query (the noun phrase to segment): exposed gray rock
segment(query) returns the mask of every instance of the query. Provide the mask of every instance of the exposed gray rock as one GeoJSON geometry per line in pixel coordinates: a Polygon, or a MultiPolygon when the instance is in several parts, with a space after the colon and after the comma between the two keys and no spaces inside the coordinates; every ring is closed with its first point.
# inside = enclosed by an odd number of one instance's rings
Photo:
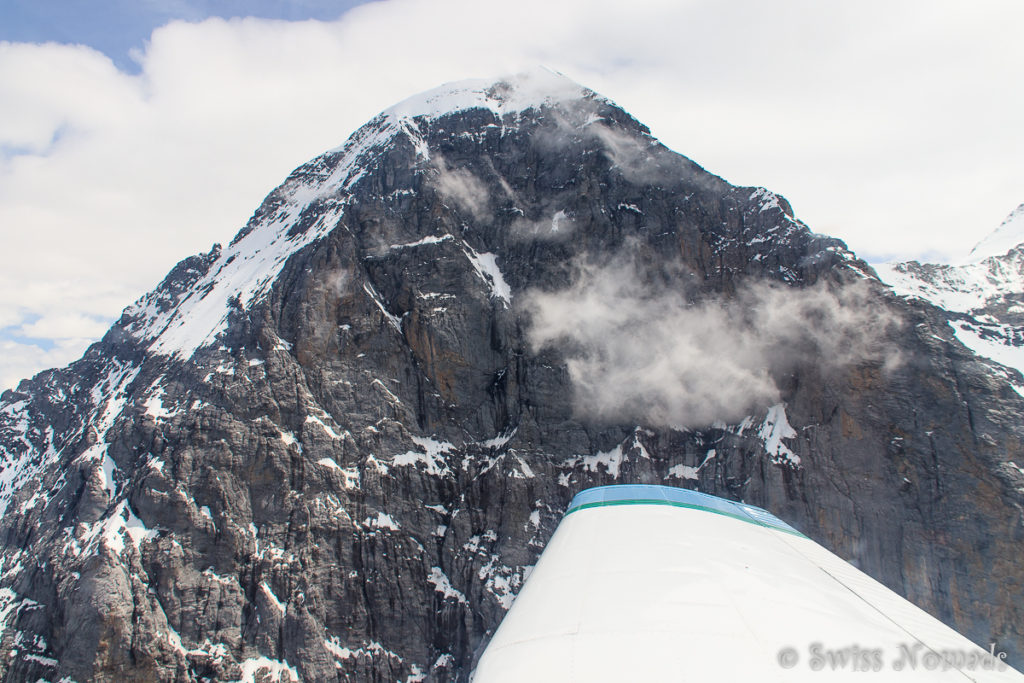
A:
{"type": "Polygon", "coordinates": [[[297,169],[266,201],[230,246],[183,262],[76,364],[26,380],[0,404],[3,499],[0,617],[4,680],[235,680],[258,671],[311,680],[464,680],[575,492],[589,486],[614,482],[675,483],[765,507],[983,645],[993,641],[1019,665],[1023,651],[1024,572],[1019,563],[1024,482],[1020,398],[1008,380],[959,344],[936,308],[893,296],[839,241],[809,232],[783,199],[761,189],[734,187],[660,145],[627,113],[591,93],[504,110],[520,83],[492,87],[486,105],[410,118],[392,112],[371,121],[348,144],[297,169]],[[712,424],[678,425],[592,418],[579,410],[569,363],[578,348],[531,345],[529,291],[562,291],[578,280],[580,262],[605,263],[619,257],[633,264],[644,289],[727,306],[742,301],[746,286],[769,281],[792,293],[860,287],[858,315],[877,320],[877,352],[836,363],[813,345],[765,369],[780,399],[712,424]]]}

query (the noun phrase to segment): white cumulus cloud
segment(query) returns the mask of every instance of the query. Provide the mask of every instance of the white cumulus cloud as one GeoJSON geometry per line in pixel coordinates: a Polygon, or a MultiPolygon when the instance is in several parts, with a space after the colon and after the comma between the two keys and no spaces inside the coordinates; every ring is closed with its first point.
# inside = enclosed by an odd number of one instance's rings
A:
{"type": "Polygon", "coordinates": [[[891,366],[900,361],[886,336],[899,322],[871,302],[867,283],[861,282],[831,289],[821,285],[802,289],[763,281],[745,283],[733,297],[711,296],[695,297],[680,289],[679,280],[661,282],[639,271],[627,254],[604,264],[582,263],[572,286],[555,292],[532,290],[521,299],[531,321],[527,332],[535,351],[552,345],[564,356],[573,385],[576,410],[581,416],[599,421],[628,422],[683,428],[706,426],[718,420],[737,421],[780,400],[777,378],[805,362],[828,374],[868,360],[891,366]]]}

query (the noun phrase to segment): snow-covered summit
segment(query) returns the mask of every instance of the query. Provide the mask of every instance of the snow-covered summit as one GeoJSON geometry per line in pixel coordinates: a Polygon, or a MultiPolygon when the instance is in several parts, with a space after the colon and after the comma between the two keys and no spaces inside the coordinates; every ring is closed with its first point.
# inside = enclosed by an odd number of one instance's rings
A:
{"type": "Polygon", "coordinates": [[[213,257],[208,269],[188,289],[172,297],[160,288],[148,294],[126,310],[125,329],[152,353],[187,359],[200,348],[211,345],[226,328],[233,311],[246,310],[267,293],[291,255],[333,231],[345,215],[357,183],[400,136],[406,138],[423,164],[431,160],[424,126],[432,119],[473,109],[491,110],[498,121],[518,117],[529,110],[586,101],[612,103],[559,73],[540,67],[516,75],[448,83],[409,98],[387,109],[359,129],[343,144],[300,167],[266,199],[256,214],[228,246],[213,257]]]}
{"type": "Polygon", "coordinates": [[[489,109],[499,117],[546,105],[554,105],[593,96],[593,92],[563,75],[543,67],[538,67],[521,73],[496,79],[472,79],[448,83],[406,99],[383,112],[385,116],[397,118],[409,118],[420,117],[435,118],[448,114],[476,108],[489,109]]]}
{"type": "Polygon", "coordinates": [[[551,70],[538,68],[512,76],[453,82],[413,96],[389,108],[362,127],[346,143],[301,167],[265,201],[263,206],[226,249],[217,255],[206,272],[172,305],[167,305],[167,295],[159,290],[151,292],[127,309],[127,331],[147,345],[150,352],[187,359],[199,348],[212,343],[225,328],[234,307],[246,308],[266,293],[290,255],[332,231],[345,213],[353,186],[399,134],[408,137],[422,159],[429,159],[429,148],[415,119],[430,119],[479,107],[493,112],[499,119],[546,105],[550,106],[596,97],[594,92],[551,70]],[[308,223],[302,231],[296,231],[295,224],[308,223]]]}
{"type": "Polygon", "coordinates": [[[1022,203],[1002,222],[1000,226],[977,244],[968,255],[967,263],[976,263],[993,256],[1001,256],[1007,254],[1010,250],[1024,242],[1024,203],[1022,203]]]}

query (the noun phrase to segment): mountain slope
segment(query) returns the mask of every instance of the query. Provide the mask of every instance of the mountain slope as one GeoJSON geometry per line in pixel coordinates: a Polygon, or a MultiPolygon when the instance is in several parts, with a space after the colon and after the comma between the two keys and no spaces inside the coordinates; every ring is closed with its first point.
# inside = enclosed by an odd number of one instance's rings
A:
{"type": "Polygon", "coordinates": [[[936,309],[892,296],[839,241],[809,232],[782,198],[760,188],[736,188],[659,144],[644,127],[614,104],[557,75],[539,72],[510,79],[450,85],[409,100],[373,119],[344,144],[297,169],[271,193],[229,246],[183,261],[74,365],[29,379],[0,399],[0,497],[3,501],[0,622],[6,680],[251,680],[261,670],[283,680],[464,680],[575,492],[601,482],[674,483],[763,506],[978,642],[990,640],[1020,657],[1024,578],[1017,559],[1022,536],[1022,400],[1009,382],[959,344],[936,309]]]}
{"type": "MultiPolygon", "coordinates": [[[[874,265],[878,275],[901,296],[923,300],[944,311],[959,341],[979,355],[1020,373],[1024,373],[1024,248],[1024,204],[1013,211],[996,230],[974,247],[967,263],[958,265],[919,263],[915,261],[874,265]]],[[[1013,383],[1024,391],[1024,380],[1014,374],[1013,383]]]]}

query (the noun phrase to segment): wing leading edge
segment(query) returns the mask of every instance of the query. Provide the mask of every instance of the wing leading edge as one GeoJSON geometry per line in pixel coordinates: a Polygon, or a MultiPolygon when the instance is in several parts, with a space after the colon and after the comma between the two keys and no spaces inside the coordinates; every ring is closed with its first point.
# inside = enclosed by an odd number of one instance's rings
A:
{"type": "Polygon", "coordinates": [[[523,683],[718,681],[822,681],[837,678],[876,681],[1024,681],[1024,677],[1004,664],[997,649],[986,651],[763,509],[683,489],[641,485],[598,487],[581,492],[573,500],[535,568],[482,655],[472,683],[523,683]]]}

